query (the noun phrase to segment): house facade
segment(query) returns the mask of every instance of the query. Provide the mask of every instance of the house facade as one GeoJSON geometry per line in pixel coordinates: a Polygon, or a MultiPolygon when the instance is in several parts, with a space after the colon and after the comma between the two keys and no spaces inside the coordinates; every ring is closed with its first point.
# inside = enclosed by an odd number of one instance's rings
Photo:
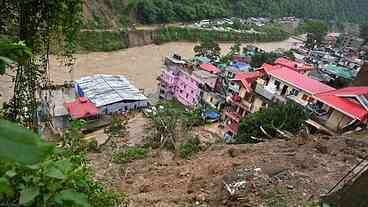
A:
{"type": "Polygon", "coordinates": [[[255,95],[253,92],[253,87],[256,79],[263,75],[259,72],[241,72],[243,73],[238,73],[235,77],[231,82],[234,85],[238,85],[238,92],[235,92],[228,97],[227,100],[230,106],[226,108],[224,113],[225,121],[225,126],[227,133],[231,136],[235,135],[239,128],[241,119],[253,111],[252,105],[255,95]]]}
{"type": "Polygon", "coordinates": [[[312,119],[323,125],[329,129],[335,132],[343,132],[361,124],[366,124],[368,116],[368,87],[348,87],[341,89],[317,94],[314,96],[315,100],[314,102],[308,105],[308,109],[312,112],[312,119]]]}

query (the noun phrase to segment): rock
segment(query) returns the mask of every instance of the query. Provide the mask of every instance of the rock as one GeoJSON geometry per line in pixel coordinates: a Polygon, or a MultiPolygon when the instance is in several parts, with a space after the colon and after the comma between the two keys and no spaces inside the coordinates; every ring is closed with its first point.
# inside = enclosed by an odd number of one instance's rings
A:
{"type": "Polygon", "coordinates": [[[320,143],[318,144],[317,144],[315,148],[317,149],[317,151],[323,154],[328,154],[328,147],[327,146],[320,143]]]}
{"type": "Polygon", "coordinates": [[[228,151],[229,156],[233,158],[234,158],[240,155],[242,152],[241,150],[233,148],[230,148],[228,151]]]}
{"type": "Polygon", "coordinates": [[[139,192],[142,193],[146,193],[151,191],[151,185],[148,183],[144,183],[138,187],[139,192]]]}
{"type": "Polygon", "coordinates": [[[294,188],[295,187],[291,185],[287,185],[287,187],[289,190],[293,190],[294,188]]]}

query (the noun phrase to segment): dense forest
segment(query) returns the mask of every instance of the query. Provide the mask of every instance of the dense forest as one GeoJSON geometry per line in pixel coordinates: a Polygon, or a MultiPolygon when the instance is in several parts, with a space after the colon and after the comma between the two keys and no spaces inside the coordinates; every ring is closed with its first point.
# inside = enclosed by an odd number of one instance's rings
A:
{"type": "Polygon", "coordinates": [[[130,14],[134,14],[138,20],[143,23],[161,23],[175,21],[186,21],[217,17],[232,16],[242,17],[263,16],[273,17],[290,16],[294,16],[302,18],[313,18],[326,20],[345,21],[358,23],[362,23],[368,20],[368,2],[364,0],[278,0],[205,0],[201,1],[193,0],[139,0],[133,1],[126,5],[127,10],[130,14]]]}

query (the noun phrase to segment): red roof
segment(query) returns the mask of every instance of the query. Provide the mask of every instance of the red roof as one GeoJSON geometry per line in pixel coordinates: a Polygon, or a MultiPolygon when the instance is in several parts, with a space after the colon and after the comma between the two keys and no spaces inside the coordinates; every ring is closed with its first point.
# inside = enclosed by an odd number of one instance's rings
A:
{"type": "Polygon", "coordinates": [[[333,108],[334,108],[351,117],[357,119],[361,121],[365,121],[367,119],[368,115],[368,111],[357,101],[353,99],[344,97],[339,97],[338,94],[351,90],[351,89],[347,88],[346,89],[342,89],[324,93],[318,94],[316,96],[317,99],[333,108]]]}
{"type": "Polygon", "coordinates": [[[99,113],[99,109],[90,101],[87,98],[83,97],[79,97],[78,99],[73,102],[67,103],[65,103],[65,105],[72,118],[75,119],[86,118],[95,116],[99,113]]]}
{"type": "Polygon", "coordinates": [[[272,70],[286,68],[279,65],[274,65],[266,63],[265,63],[257,70],[262,70],[266,72],[267,73],[272,70]]]}
{"type": "Polygon", "coordinates": [[[278,65],[283,66],[296,71],[310,71],[316,69],[313,66],[305,64],[290,60],[286,58],[281,57],[281,58],[276,59],[275,64],[278,65]]]}
{"type": "Polygon", "coordinates": [[[253,81],[260,77],[262,74],[262,73],[257,71],[255,72],[241,72],[237,73],[234,79],[235,80],[241,81],[243,85],[247,90],[249,93],[252,89],[252,81],[253,81]]]}
{"type": "Polygon", "coordinates": [[[221,69],[220,69],[217,67],[211,64],[202,64],[201,63],[200,68],[211,73],[216,74],[221,73],[221,69]]]}
{"type": "Polygon", "coordinates": [[[284,68],[279,70],[274,70],[268,71],[268,74],[295,87],[308,93],[312,95],[320,93],[322,93],[334,90],[336,89],[322,83],[318,81],[303,75],[293,70],[287,69],[288,68],[284,68]]]}
{"type": "Polygon", "coordinates": [[[349,97],[351,97],[363,95],[367,95],[368,93],[368,87],[364,87],[364,86],[362,87],[348,87],[335,91],[336,96],[349,97]]]}

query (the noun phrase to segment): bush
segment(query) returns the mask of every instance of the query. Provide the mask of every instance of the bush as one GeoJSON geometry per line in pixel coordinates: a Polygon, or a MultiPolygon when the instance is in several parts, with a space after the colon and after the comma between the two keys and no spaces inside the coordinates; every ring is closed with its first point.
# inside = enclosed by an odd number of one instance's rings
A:
{"type": "Polygon", "coordinates": [[[186,142],[180,145],[180,157],[184,159],[188,159],[193,155],[200,151],[200,141],[198,137],[190,137],[186,142]]]}
{"type": "MultiPolygon", "coordinates": [[[[91,171],[87,166],[85,150],[74,150],[71,146],[63,148],[53,146],[45,142],[42,138],[30,131],[13,124],[0,120],[0,138],[1,142],[3,146],[0,150],[0,206],[79,206],[83,207],[112,206],[127,206],[127,200],[126,195],[111,191],[101,184],[96,182],[91,171]]],[[[74,141],[68,143],[77,145],[80,147],[79,143],[74,141]]]]}
{"type": "Polygon", "coordinates": [[[266,109],[263,109],[255,113],[251,114],[246,117],[241,121],[239,130],[235,138],[235,143],[252,143],[256,142],[250,137],[264,137],[264,133],[260,129],[261,126],[266,132],[272,136],[276,136],[276,132],[275,128],[288,131],[292,133],[297,133],[301,128],[306,120],[307,120],[308,116],[304,108],[298,104],[289,100],[286,104],[277,104],[270,107],[266,109]]]}
{"type": "Polygon", "coordinates": [[[129,148],[125,149],[122,151],[114,153],[113,158],[113,162],[114,162],[118,164],[125,164],[130,162],[134,160],[144,159],[149,151],[147,148],[139,147],[127,147],[129,148]]]}
{"type": "Polygon", "coordinates": [[[78,38],[78,49],[84,51],[110,51],[122,49],[127,48],[128,45],[126,35],[124,32],[114,31],[84,31],[86,32],[81,32],[78,38]]]}
{"type": "Polygon", "coordinates": [[[164,27],[157,31],[154,35],[154,39],[155,43],[159,44],[172,41],[189,41],[196,42],[205,39],[211,39],[215,41],[226,42],[234,42],[234,40],[238,40],[241,42],[264,42],[281,41],[286,39],[290,36],[287,33],[275,28],[270,29],[266,29],[261,33],[242,33],[222,31],[216,31],[200,29],[192,28],[167,27],[164,27]]]}

